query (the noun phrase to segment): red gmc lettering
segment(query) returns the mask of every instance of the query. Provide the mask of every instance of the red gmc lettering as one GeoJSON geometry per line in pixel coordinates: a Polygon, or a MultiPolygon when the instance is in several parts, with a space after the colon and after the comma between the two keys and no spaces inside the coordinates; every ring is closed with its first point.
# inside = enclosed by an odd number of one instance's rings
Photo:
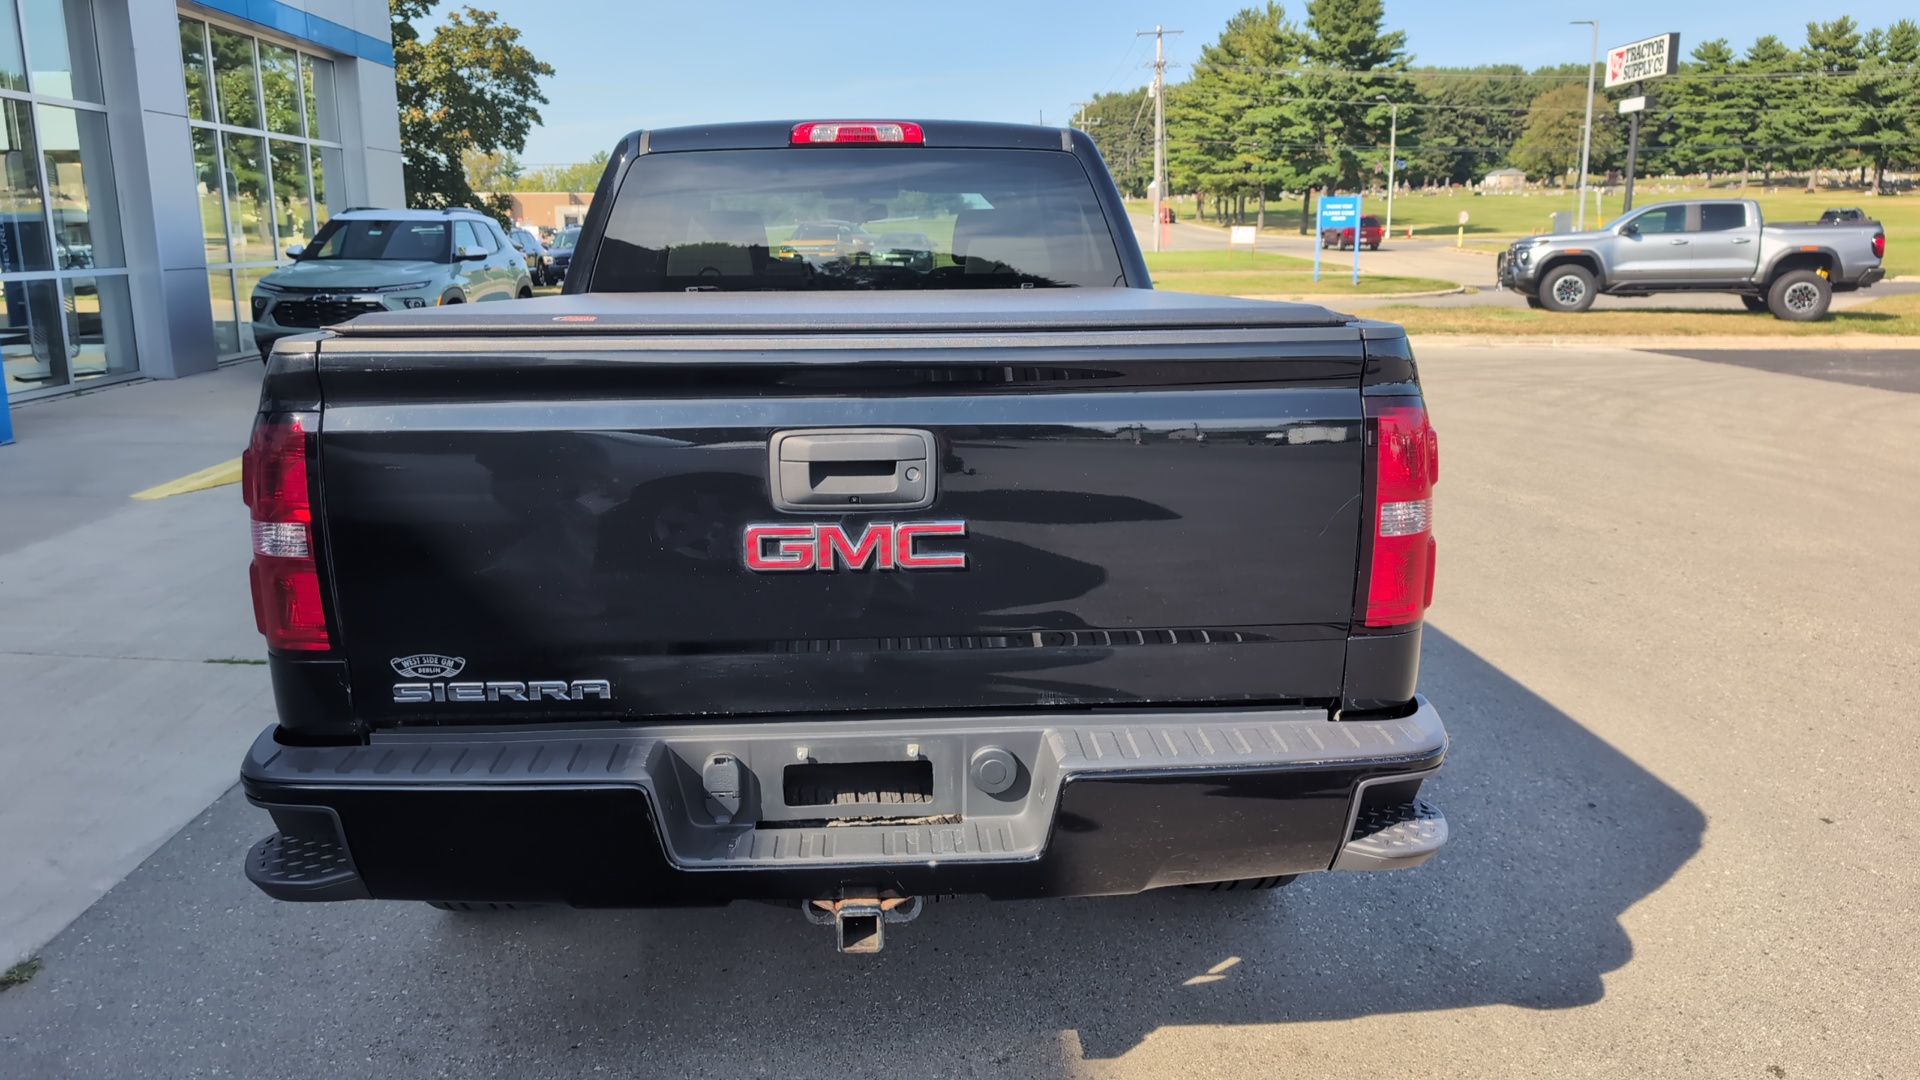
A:
{"type": "Polygon", "coordinates": [[[750,525],[744,532],[745,562],[754,571],[853,570],[893,570],[966,569],[965,553],[918,550],[915,544],[927,537],[965,537],[967,525],[962,521],[868,524],[856,542],[841,524],[750,525]]]}

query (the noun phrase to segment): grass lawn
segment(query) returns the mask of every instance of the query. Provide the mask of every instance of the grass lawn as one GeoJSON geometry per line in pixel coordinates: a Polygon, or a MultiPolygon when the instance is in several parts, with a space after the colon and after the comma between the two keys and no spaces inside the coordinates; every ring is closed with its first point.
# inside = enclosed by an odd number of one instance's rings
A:
{"type": "Polygon", "coordinates": [[[1777,337],[1827,336],[1837,334],[1920,335],[1920,293],[1886,297],[1845,311],[1837,311],[1818,323],[1791,323],[1767,315],[1745,312],[1682,310],[1658,307],[1656,300],[1637,310],[1577,313],[1557,313],[1534,309],[1495,307],[1429,307],[1406,305],[1381,306],[1367,310],[1366,316],[1399,323],[1415,334],[1469,334],[1535,336],[1693,336],[1746,335],[1777,337]]]}
{"type": "MultiPolygon", "coordinates": [[[[1688,190],[1663,182],[1643,182],[1636,187],[1636,204],[1675,199],[1752,198],[1759,202],[1766,221],[1815,221],[1823,210],[1834,207],[1861,207],[1887,227],[1888,247],[1885,262],[1889,276],[1920,273],[1920,194],[1873,197],[1850,191],[1808,193],[1798,189],[1779,189],[1772,195],[1756,183],[1743,190],[1733,186],[1694,186],[1688,190]]],[[[1410,225],[1416,237],[1455,237],[1458,213],[1464,209],[1471,216],[1465,233],[1467,242],[1505,240],[1550,228],[1553,211],[1574,209],[1575,195],[1536,191],[1523,194],[1408,194],[1395,196],[1392,219],[1396,234],[1403,236],[1410,225]]],[[[1267,217],[1268,231],[1287,233],[1297,232],[1300,209],[1297,199],[1283,204],[1269,202],[1267,217]]],[[[1602,195],[1601,212],[1608,221],[1620,213],[1621,197],[1615,193],[1602,195]]],[[[1191,200],[1174,202],[1180,221],[1195,221],[1195,207],[1191,200]]],[[[1385,217],[1385,198],[1367,197],[1362,210],[1385,217]]],[[[1590,205],[1588,226],[1595,224],[1590,205]]]]}
{"type": "Polygon", "coordinates": [[[1368,274],[1364,268],[1366,256],[1362,255],[1363,269],[1358,286],[1352,284],[1350,252],[1341,259],[1323,260],[1321,281],[1312,280],[1312,260],[1275,254],[1238,251],[1146,252],[1145,256],[1156,289],[1216,295],[1339,295],[1441,291],[1457,287],[1453,283],[1434,279],[1368,274]]]}

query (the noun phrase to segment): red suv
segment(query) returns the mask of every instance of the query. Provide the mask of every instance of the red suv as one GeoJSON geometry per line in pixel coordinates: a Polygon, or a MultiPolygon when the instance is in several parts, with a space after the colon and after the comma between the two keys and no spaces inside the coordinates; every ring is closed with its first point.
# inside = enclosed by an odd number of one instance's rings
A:
{"type": "MultiPolygon", "coordinates": [[[[1363,215],[1360,221],[1359,230],[1361,243],[1371,250],[1377,250],[1382,242],[1384,230],[1381,220],[1377,216],[1363,215]]],[[[1350,226],[1341,228],[1328,228],[1321,231],[1320,243],[1323,248],[1351,248],[1355,241],[1355,229],[1350,226]]]]}

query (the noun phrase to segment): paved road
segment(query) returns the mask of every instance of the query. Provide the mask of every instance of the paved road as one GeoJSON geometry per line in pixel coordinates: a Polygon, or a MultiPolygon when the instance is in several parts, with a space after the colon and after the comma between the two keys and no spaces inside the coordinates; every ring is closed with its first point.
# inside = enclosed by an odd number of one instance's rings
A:
{"type": "MultiPolygon", "coordinates": [[[[1498,287],[1495,281],[1496,260],[1492,255],[1454,248],[1451,240],[1389,238],[1378,251],[1360,251],[1362,273],[1429,278],[1474,287],[1476,293],[1418,298],[1334,298],[1340,310],[1359,310],[1380,305],[1405,303],[1443,307],[1474,306],[1526,307],[1525,297],[1498,287]]],[[[1744,311],[1738,296],[1717,294],[1662,294],[1654,298],[1597,297],[1593,311],[1647,311],[1652,308],[1713,311],[1744,311]]],[[[1166,229],[1166,251],[1225,250],[1227,235],[1223,229],[1181,221],[1166,229]]],[[[1866,290],[1835,294],[1833,309],[1842,310],[1886,296],[1920,291],[1920,282],[1887,282],[1866,290]]],[[[1267,233],[1260,238],[1261,249],[1311,260],[1317,244],[1311,237],[1267,233]]],[[[1351,271],[1353,251],[1322,251],[1323,275],[1337,276],[1344,270],[1351,271]]],[[[1142,248],[1150,248],[1149,220],[1146,215],[1133,215],[1132,221],[1142,248]]]]}
{"type": "Polygon", "coordinates": [[[1421,363],[1445,449],[1439,506],[1440,592],[1427,642],[1423,688],[1442,705],[1456,743],[1433,793],[1454,823],[1457,841],[1429,866],[1403,875],[1307,877],[1279,894],[1222,897],[1179,891],[1128,898],[996,905],[967,899],[935,905],[873,959],[833,956],[824,931],[767,906],[660,913],[528,912],[464,918],[409,905],[277,906],[244,885],[238,859],[267,822],[230,792],[44,950],[46,971],[0,998],[0,1076],[951,1076],[1780,1077],[1905,1077],[1920,1054],[1912,849],[1920,807],[1910,688],[1920,649],[1902,619],[1920,603],[1920,580],[1898,568],[1920,526],[1920,396],[1693,359],[1609,349],[1424,348],[1421,363]]]}

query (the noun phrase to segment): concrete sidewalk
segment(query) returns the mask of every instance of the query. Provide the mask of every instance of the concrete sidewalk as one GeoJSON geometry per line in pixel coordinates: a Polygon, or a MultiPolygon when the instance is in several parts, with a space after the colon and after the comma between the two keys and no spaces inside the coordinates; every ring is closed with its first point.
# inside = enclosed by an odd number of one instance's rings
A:
{"type": "Polygon", "coordinates": [[[18,444],[0,449],[0,702],[0,890],[0,967],[22,958],[50,939],[231,785],[246,744],[273,715],[266,668],[252,663],[265,655],[252,623],[247,576],[247,513],[233,485],[148,502],[130,500],[132,493],[235,457],[243,450],[263,370],[256,364],[177,381],[141,383],[19,407],[12,412],[18,444]]]}

